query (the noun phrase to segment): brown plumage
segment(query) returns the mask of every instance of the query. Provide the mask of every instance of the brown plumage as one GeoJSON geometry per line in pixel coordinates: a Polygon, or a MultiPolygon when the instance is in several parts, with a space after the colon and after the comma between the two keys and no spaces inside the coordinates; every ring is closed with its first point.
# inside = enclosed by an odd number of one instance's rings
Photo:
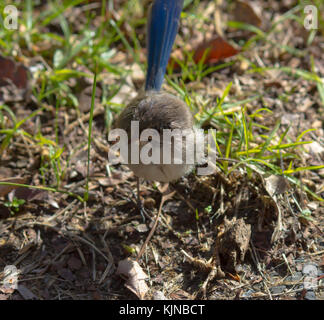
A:
{"type": "Polygon", "coordinates": [[[180,99],[168,93],[162,92],[149,91],[140,94],[130,102],[128,106],[124,109],[118,118],[117,123],[117,127],[130,132],[130,125],[132,120],[136,120],[139,121],[140,131],[149,128],[158,130],[159,132],[163,129],[181,129],[192,128],[193,124],[193,118],[188,106],[180,99]]]}
{"type": "MultiPolygon", "coordinates": [[[[118,119],[116,127],[126,131],[129,139],[129,150],[130,152],[131,143],[130,139],[131,135],[131,121],[139,121],[139,129],[140,133],[146,129],[156,129],[160,134],[161,138],[159,144],[154,146],[161,149],[161,164],[144,164],[140,162],[139,164],[133,164],[129,163],[128,166],[134,173],[137,177],[141,177],[147,180],[154,180],[163,182],[167,182],[178,179],[192,169],[193,164],[173,164],[174,151],[171,155],[171,164],[163,164],[162,156],[163,138],[162,139],[163,129],[171,129],[190,130],[194,133],[193,121],[193,117],[188,106],[180,99],[168,93],[162,92],[149,91],[140,94],[130,102],[128,106],[123,110],[118,119]]],[[[182,146],[182,151],[185,151],[185,142],[182,146]]],[[[146,144],[140,143],[140,149],[146,144]]],[[[182,160],[185,161],[184,155],[182,160]]],[[[173,151],[173,143],[172,148],[173,151]]],[[[130,155],[129,160],[130,163],[130,155]]]]}

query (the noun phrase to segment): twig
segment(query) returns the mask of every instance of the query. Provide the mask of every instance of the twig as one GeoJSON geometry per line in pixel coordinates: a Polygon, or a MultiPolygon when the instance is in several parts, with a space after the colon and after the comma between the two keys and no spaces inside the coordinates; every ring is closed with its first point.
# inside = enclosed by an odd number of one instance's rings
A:
{"type": "Polygon", "coordinates": [[[149,241],[153,235],[157,226],[158,222],[162,209],[164,202],[170,199],[175,193],[175,191],[172,192],[165,195],[163,193],[162,197],[158,213],[153,225],[153,226],[150,232],[141,248],[139,252],[136,260],[138,261],[142,255],[149,241]]]}
{"type": "Polygon", "coordinates": [[[68,210],[75,204],[76,200],[75,198],[69,205],[64,208],[60,210],[55,214],[54,215],[49,217],[50,218],[45,219],[46,222],[49,222],[55,219],[59,216],[64,213],[68,210]]]}
{"type": "MultiPolygon", "coordinates": [[[[68,125],[64,132],[64,135],[68,135],[80,122],[79,122],[81,119],[81,122],[88,121],[90,118],[90,112],[82,116],[68,125]]],[[[105,112],[103,107],[97,107],[93,112],[93,117],[95,117],[105,112]]]]}

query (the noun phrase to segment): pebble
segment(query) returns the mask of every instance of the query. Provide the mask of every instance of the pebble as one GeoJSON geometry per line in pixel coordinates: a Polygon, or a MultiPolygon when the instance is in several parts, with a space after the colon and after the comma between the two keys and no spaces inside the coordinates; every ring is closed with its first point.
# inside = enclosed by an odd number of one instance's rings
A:
{"type": "Polygon", "coordinates": [[[285,291],[286,290],[286,286],[285,285],[281,285],[281,286],[272,287],[270,290],[272,294],[279,294],[285,291]]]}
{"type": "Polygon", "coordinates": [[[292,276],[288,276],[286,279],[287,282],[297,282],[302,279],[303,275],[302,272],[298,272],[294,273],[292,276]]]}
{"type": "Polygon", "coordinates": [[[135,229],[139,232],[141,233],[149,231],[148,230],[148,228],[146,224],[140,224],[136,226],[135,229]]]}
{"type": "Polygon", "coordinates": [[[316,296],[314,292],[315,291],[307,291],[304,297],[305,300],[316,300],[316,296]]]}
{"type": "Polygon", "coordinates": [[[303,274],[308,275],[306,276],[311,276],[316,277],[318,273],[318,269],[316,265],[313,263],[308,263],[303,266],[303,271],[302,269],[303,274]]]}

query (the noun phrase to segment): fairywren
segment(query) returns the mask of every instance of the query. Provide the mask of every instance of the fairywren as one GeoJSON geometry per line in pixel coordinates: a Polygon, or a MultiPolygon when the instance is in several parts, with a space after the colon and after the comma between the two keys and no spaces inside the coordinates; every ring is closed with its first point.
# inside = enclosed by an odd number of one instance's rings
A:
{"type": "Polygon", "coordinates": [[[131,130],[133,121],[137,121],[140,135],[147,129],[151,129],[160,134],[160,138],[151,137],[151,140],[146,142],[138,141],[139,150],[143,149],[148,142],[152,147],[151,154],[157,151],[157,161],[153,163],[148,163],[140,159],[138,163],[132,163],[130,156],[129,157],[127,166],[131,169],[138,178],[143,178],[147,180],[165,182],[176,180],[190,171],[193,167],[193,162],[184,161],[180,163],[176,161],[176,155],[178,150],[182,156],[184,152],[189,146],[189,154],[191,151],[189,145],[193,148],[192,143],[195,139],[194,131],[195,133],[193,117],[189,108],[182,100],[171,94],[161,91],[160,92],[170,54],[177,32],[180,18],[180,14],[183,6],[183,0],[155,0],[152,5],[148,20],[147,48],[148,66],[146,77],[145,88],[136,98],[132,100],[122,112],[118,118],[116,127],[125,130],[128,135],[128,146],[130,151],[135,142],[131,140],[131,130]],[[186,137],[186,143],[175,146],[175,139],[165,142],[162,136],[165,129],[172,131],[177,130],[190,132],[186,137]],[[169,162],[163,161],[168,155],[172,159],[169,162]],[[164,148],[169,143],[172,151],[168,151],[170,148],[164,148]]]}

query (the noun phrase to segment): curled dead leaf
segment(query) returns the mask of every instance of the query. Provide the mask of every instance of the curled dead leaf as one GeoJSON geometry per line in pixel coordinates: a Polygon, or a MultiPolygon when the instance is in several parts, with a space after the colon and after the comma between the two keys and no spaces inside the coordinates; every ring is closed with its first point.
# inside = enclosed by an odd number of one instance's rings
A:
{"type": "Polygon", "coordinates": [[[134,261],[129,258],[119,261],[118,268],[115,274],[123,276],[126,280],[125,286],[131,291],[139,297],[137,298],[143,299],[149,289],[145,281],[148,277],[147,276],[140,266],[137,261],[134,261]]]}

